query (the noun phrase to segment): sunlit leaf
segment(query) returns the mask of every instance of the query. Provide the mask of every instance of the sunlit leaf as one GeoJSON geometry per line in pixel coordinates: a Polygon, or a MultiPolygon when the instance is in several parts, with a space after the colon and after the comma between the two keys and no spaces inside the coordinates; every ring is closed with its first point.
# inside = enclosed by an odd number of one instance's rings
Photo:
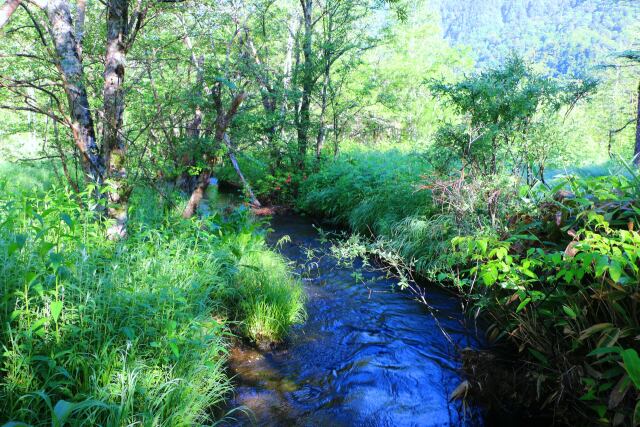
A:
{"type": "Polygon", "coordinates": [[[624,368],[633,382],[636,388],[640,391],[640,358],[636,350],[632,349],[626,349],[621,352],[624,368]]]}
{"type": "Polygon", "coordinates": [[[57,322],[62,311],[63,306],[63,302],[61,301],[52,301],[50,305],[51,315],[54,321],[57,322]]]}

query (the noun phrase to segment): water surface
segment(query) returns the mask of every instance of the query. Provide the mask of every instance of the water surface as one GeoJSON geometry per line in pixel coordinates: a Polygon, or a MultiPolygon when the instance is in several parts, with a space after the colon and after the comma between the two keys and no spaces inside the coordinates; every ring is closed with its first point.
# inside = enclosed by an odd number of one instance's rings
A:
{"type": "MultiPolygon", "coordinates": [[[[276,216],[272,222],[271,240],[275,242],[287,234],[292,240],[280,247],[281,252],[296,264],[305,284],[307,295],[307,322],[293,329],[289,343],[278,350],[267,351],[238,347],[233,350],[230,364],[237,388],[233,406],[244,405],[251,415],[235,413],[236,419],[231,424],[322,426],[439,426],[480,425],[478,420],[461,410],[460,403],[449,403],[449,395],[463,380],[458,371],[459,366],[453,345],[446,339],[425,307],[394,286],[394,282],[380,273],[365,272],[363,281],[355,281],[352,268],[340,267],[328,256],[316,264],[307,259],[305,248],[324,249],[316,231],[308,220],[294,216],[276,216]]],[[[471,333],[465,329],[458,301],[453,297],[435,290],[428,293],[430,304],[436,309],[439,322],[459,346],[464,347],[477,345],[471,333]]]]}

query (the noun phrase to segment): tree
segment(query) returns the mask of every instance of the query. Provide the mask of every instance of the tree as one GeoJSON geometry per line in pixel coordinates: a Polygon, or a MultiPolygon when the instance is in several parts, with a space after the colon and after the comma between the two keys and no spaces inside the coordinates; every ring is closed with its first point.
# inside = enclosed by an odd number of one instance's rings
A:
{"type": "Polygon", "coordinates": [[[337,71],[350,75],[355,68],[348,65],[342,67],[336,67],[340,61],[348,63],[363,55],[365,51],[374,47],[380,42],[379,38],[367,34],[363,27],[359,27],[357,23],[362,23],[371,10],[368,2],[354,1],[347,2],[334,0],[325,0],[321,13],[322,28],[318,70],[313,81],[321,80],[319,99],[318,128],[316,140],[315,153],[316,160],[319,162],[327,133],[327,112],[333,97],[337,93],[333,90],[332,77],[337,71]],[[348,57],[355,54],[356,58],[348,57]]]}
{"type": "Polygon", "coordinates": [[[302,39],[302,51],[304,59],[301,81],[302,90],[299,107],[296,110],[296,121],[298,144],[298,167],[303,171],[305,167],[305,159],[308,147],[308,140],[310,124],[310,114],[311,98],[314,87],[314,75],[313,36],[314,27],[317,22],[317,17],[314,21],[313,12],[313,0],[300,0],[304,27],[304,31],[302,39]]]}
{"type": "MultiPolygon", "coordinates": [[[[102,141],[97,141],[95,123],[86,85],[87,79],[82,54],[82,45],[84,29],[85,4],[81,2],[78,9],[78,20],[74,23],[68,0],[45,0],[34,3],[47,14],[47,31],[43,31],[38,21],[28,12],[42,43],[46,47],[45,33],[50,35],[55,54],[53,60],[59,72],[59,78],[67,99],[66,111],[60,110],[61,115],[55,114],[34,97],[27,98],[27,110],[47,115],[69,128],[78,151],[87,182],[96,186],[96,198],[102,199],[104,193],[99,189],[111,178],[114,191],[108,191],[108,202],[97,205],[107,205],[107,215],[116,222],[108,231],[110,238],[126,236],[127,201],[130,190],[125,184],[126,172],[125,166],[126,144],[121,130],[124,112],[124,96],[122,86],[124,76],[126,51],[132,44],[138,31],[142,27],[148,6],[143,7],[141,1],[130,21],[128,17],[129,0],[109,0],[107,4],[107,26],[103,99],[103,113],[104,119],[102,141]]],[[[38,79],[26,83],[15,79],[4,87],[18,96],[22,95],[21,87],[36,88],[48,98],[49,103],[54,102],[62,109],[61,104],[53,92],[37,83],[38,79]]],[[[18,1],[3,9],[3,16],[7,19],[17,8],[18,1]]],[[[4,107],[17,109],[26,108],[12,105],[4,107]]]]}
{"type": "MultiPolygon", "coordinates": [[[[640,166],[640,79],[638,83],[637,94],[637,105],[635,123],[636,123],[635,140],[633,158],[633,162],[636,166],[640,166]]],[[[634,64],[640,64],[640,51],[626,51],[621,54],[620,57],[629,61],[634,64]]]]}
{"type": "Polygon", "coordinates": [[[465,119],[459,124],[446,124],[439,130],[436,150],[453,150],[461,161],[463,168],[467,166],[482,174],[496,174],[508,166],[517,174],[525,174],[529,181],[535,174],[544,181],[544,164],[547,154],[540,152],[540,148],[553,149],[552,145],[544,141],[537,141],[532,137],[542,128],[564,107],[571,109],[573,105],[590,94],[595,87],[595,82],[591,80],[563,83],[535,72],[520,57],[512,56],[502,66],[484,71],[452,85],[436,82],[431,85],[433,91],[446,99],[459,115],[465,119]],[[532,144],[536,144],[536,150],[532,153],[532,144]]]}

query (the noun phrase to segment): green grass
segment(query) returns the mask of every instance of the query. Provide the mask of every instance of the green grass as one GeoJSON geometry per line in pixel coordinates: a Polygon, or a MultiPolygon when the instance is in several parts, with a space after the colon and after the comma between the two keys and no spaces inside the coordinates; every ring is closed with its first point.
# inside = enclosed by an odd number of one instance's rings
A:
{"type": "Polygon", "coordinates": [[[58,161],[25,161],[23,160],[42,157],[40,150],[41,142],[29,134],[16,134],[10,136],[0,137],[0,181],[4,182],[3,191],[17,193],[25,191],[36,193],[44,191],[57,179],[54,170],[59,167],[58,161]]]}
{"type": "Polygon", "coordinates": [[[243,334],[255,340],[279,341],[284,338],[293,324],[302,322],[304,318],[304,298],[303,291],[289,274],[287,265],[280,255],[267,251],[251,251],[242,256],[240,260],[240,270],[236,278],[236,282],[241,298],[239,306],[245,319],[243,323],[243,334]]]}
{"type": "Polygon", "coordinates": [[[285,261],[267,247],[259,227],[252,222],[247,212],[237,212],[223,219],[218,213],[200,221],[185,221],[150,191],[139,191],[133,196],[128,239],[117,243],[105,240],[105,225],[95,221],[89,212],[79,207],[64,189],[54,189],[43,194],[19,196],[4,189],[0,194],[0,340],[2,347],[0,370],[0,422],[19,421],[34,425],[110,425],[178,426],[210,424],[224,415],[220,410],[233,389],[225,370],[226,356],[234,335],[240,334],[254,341],[282,341],[291,326],[304,317],[303,292],[300,283],[293,278],[285,261]]]}
{"type": "Polygon", "coordinates": [[[451,251],[450,239],[462,231],[459,224],[449,215],[443,215],[432,199],[432,193],[426,185],[433,173],[424,153],[413,150],[384,149],[380,151],[357,149],[347,150],[335,160],[325,163],[319,172],[311,175],[303,185],[298,207],[307,213],[325,218],[342,225],[348,225],[353,232],[384,240],[385,246],[400,256],[419,273],[428,276],[437,273],[449,263],[448,256],[451,251]]]}
{"type": "Polygon", "coordinates": [[[385,234],[390,232],[396,223],[410,216],[424,212],[431,206],[429,193],[419,188],[424,181],[423,176],[429,172],[429,166],[420,153],[395,150],[378,151],[370,150],[352,150],[324,164],[318,173],[311,174],[303,184],[298,206],[308,213],[325,217],[339,223],[349,225],[353,230],[364,233],[385,234]]]}

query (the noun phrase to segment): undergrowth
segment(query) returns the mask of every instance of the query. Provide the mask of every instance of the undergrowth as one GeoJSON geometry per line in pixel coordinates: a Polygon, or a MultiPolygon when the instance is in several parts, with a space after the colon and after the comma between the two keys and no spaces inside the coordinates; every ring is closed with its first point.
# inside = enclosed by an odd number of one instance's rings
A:
{"type": "Polygon", "coordinates": [[[101,224],[64,189],[55,189],[37,196],[0,193],[0,340],[2,347],[0,365],[0,422],[14,421],[19,425],[123,425],[170,426],[210,424],[225,414],[220,411],[232,387],[224,368],[231,337],[238,333],[252,340],[282,341],[292,324],[303,316],[303,297],[300,285],[290,274],[284,261],[266,247],[262,234],[247,212],[237,212],[225,218],[215,214],[204,220],[187,221],[162,210],[162,201],[139,195],[145,208],[133,206],[129,238],[116,243],[105,239],[105,224],[101,224]]]}
{"type": "Polygon", "coordinates": [[[427,163],[419,156],[393,150],[381,152],[369,150],[345,153],[315,174],[310,175],[303,185],[299,206],[303,210],[311,214],[320,215],[337,223],[349,225],[353,230],[364,233],[383,234],[389,232],[400,221],[410,216],[424,212],[429,206],[429,193],[420,190],[422,176],[429,171],[427,163]]]}

